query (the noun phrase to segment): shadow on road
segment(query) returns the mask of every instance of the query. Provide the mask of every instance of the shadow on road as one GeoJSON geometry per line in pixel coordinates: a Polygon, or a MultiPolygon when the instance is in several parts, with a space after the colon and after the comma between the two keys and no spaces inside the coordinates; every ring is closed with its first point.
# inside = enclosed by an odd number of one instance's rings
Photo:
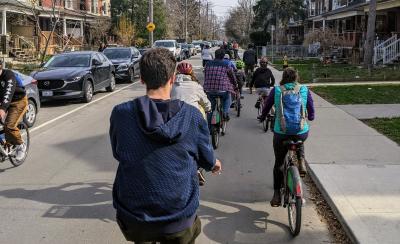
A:
{"type": "Polygon", "coordinates": [[[70,183],[57,186],[33,190],[19,188],[1,191],[0,192],[0,196],[12,199],[24,199],[53,205],[49,209],[42,217],[49,218],[60,218],[83,219],[99,219],[105,221],[115,221],[115,211],[112,206],[111,199],[112,193],[112,184],[101,182],[85,183],[79,182],[77,183],[70,183]]]}

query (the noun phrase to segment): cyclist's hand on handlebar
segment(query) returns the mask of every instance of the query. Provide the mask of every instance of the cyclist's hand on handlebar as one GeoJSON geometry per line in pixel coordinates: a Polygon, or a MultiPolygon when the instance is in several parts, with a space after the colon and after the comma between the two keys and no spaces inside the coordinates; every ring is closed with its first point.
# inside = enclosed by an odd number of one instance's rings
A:
{"type": "Polygon", "coordinates": [[[216,162],[212,170],[212,173],[216,174],[218,173],[220,174],[222,170],[222,165],[220,161],[221,160],[216,159],[216,162]]]}

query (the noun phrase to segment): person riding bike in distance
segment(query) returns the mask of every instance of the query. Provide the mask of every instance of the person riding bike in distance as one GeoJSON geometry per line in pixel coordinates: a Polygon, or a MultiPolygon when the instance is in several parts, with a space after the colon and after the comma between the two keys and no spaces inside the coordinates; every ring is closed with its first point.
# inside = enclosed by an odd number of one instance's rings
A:
{"type": "Polygon", "coordinates": [[[234,62],[231,60],[229,55],[227,54],[225,54],[224,57],[224,62],[226,62],[229,66],[229,68],[230,66],[235,73],[237,69],[237,68],[234,62]]]}
{"type": "MultiPolygon", "coordinates": [[[[275,162],[273,174],[274,176],[274,195],[270,202],[272,207],[277,207],[281,205],[281,195],[280,190],[283,183],[284,176],[281,168],[288,150],[284,143],[287,140],[291,140],[296,141],[300,140],[304,142],[307,138],[309,133],[309,126],[305,117],[310,121],[314,120],[315,113],[312,96],[307,87],[298,83],[299,78],[297,73],[294,69],[289,67],[284,70],[282,78],[281,85],[274,88],[271,92],[266,101],[262,114],[257,118],[261,121],[265,120],[272,107],[275,106],[276,116],[274,130],[273,146],[275,157],[275,162]]],[[[299,162],[298,166],[300,175],[307,174],[305,162],[304,145],[299,148],[298,154],[299,162]]]]}
{"type": "Polygon", "coordinates": [[[245,51],[243,55],[243,60],[245,64],[245,73],[247,77],[249,74],[249,72],[253,73],[254,71],[255,66],[257,63],[257,54],[255,50],[254,51],[254,46],[253,44],[249,44],[248,46],[248,50],[245,51]]]}
{"type": "Polygon", "coordinates": [[[28,101],[25,89],[20,79],[17,80],[15,75],[12,71],[7,69],[3,69],[3,63],[4,62],[0,61],[0,118],[3,123],[4,121],[4,129],[5,137],[6,141],[9,146],[10,153],[15,155],[16,160],[21,160],[25,157],[26,146],[21,136],[18,126],[27,110],[28,105],[28,101]]]}
{"type": "MultiPolygon", "coordinates": [[[[268,96],[270,88],[274,86],[275,84],[275,80],[274,76],[272,72],[268,67],[268,60],[265,56],[260,59],[260,66],[254,73],[252,79],[250,83],[250,92],[254,86],[256,89],[257,94],[260,95],[268,96]]],[[[259,99],[254,107],[259,108],[260,104],[260,100],[259,99]]]]}
{"type": "MultiPolygon", "coordinates": [[[[219,95],[222,99],[224,118],[227,121],[229,121],[229,111],[232,101],[231,97],[231,93],[234,94],[234,90],[237,84],[234,72],[227,62],[224,61],[225,50],[221,49],[217,49],[215,53],[215,60],[208,62],[205,68],[205,72],[204,89],[212,105],[212,110],[214,110],[216,105],[216,101],[215,97],[219,95]]],[[[209,113],[208,119],[210,125],[211,116],[209,113]]]]}
{"type": "Polygon", "coordinates": [[[242,91],[242,89],[246,79],[246,76],[243,70],[243,69],[245,65],[243,61],[239,60],[236,63],[236,68],[235,74],[239,90],[241,95],[241,99],[245,98],[244,97],[242,91]]]}

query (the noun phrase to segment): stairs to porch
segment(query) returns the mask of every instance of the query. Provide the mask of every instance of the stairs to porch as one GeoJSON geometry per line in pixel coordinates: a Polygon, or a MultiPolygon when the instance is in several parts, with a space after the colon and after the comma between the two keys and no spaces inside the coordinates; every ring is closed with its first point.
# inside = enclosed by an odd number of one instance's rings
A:
{"type": "Polygon", "coordinates": [[[396,63],[400,61],[400,39],[396,33],[395,35],[383,42],[375,46],[374,51],[374,64],[376,65],[380,63],[385,64],[383,65],[389,64],[396,63]]]}
{"type": "Polygon", "coordinates": [[[12,48],[13,59],[16,61],[23,62],[33,62],[37,61],[36,56],[35,58],[33,54],[29,54],[27,50],[24,50],[20,48],[12,48]]]}

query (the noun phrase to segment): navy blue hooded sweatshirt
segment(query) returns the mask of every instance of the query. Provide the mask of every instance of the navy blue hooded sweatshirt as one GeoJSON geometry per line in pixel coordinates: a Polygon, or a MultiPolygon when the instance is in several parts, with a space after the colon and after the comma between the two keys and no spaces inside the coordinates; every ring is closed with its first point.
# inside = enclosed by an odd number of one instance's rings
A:
{"type": "Polygon", "coordinates": [[[113,204],[117,211],[117,216],[136,224],[150,228],[158,228],[166,232],[178,232],[192,225],[199,203],[199,189],[197,173],[197,165],[209,171],[215,166],[215,159],[212,147],[210,143],[208,125],[197,108],[177,100],[163,102],[153,100],[146,96],[116,106],[111,114],[110,137],[114,157],[119,163],[113,189],[113,204]],[[172,224],[173,228],[162,228],[172,224]]]}

